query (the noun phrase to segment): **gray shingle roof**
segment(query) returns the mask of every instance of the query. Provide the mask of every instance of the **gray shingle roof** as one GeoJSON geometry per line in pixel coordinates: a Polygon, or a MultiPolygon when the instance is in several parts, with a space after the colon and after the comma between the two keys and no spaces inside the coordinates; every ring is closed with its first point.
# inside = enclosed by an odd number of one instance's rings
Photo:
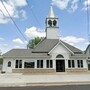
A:
{"type": "MultiPolygon", "coordinates": [[[[53,47],[59,43],[59,40],[57,39],[45,39],[43,40],[36,46],[32,52],[47,52],[47,53],[51,50],[53,49],[51,48],[55,48],[53,47]]],[[[75,54],[82,54],[83,52],[79,49],[73,46],[69,45],[69,44],[64,42],[61,40],[60,40],[63,44],[75,54]]]]}
{"type": "Polygon", "coordinates": [[[83,52],[79,49],[69,44],[62,41],[61,42],[68,48],[75,54],[82,54],[83,52]]]}
{"type": "Polygon", "coordinates": [[[34,49],[13,49],[8,52],[4,54],[3,53],[3,57],[52,57],[48,55],[48,54],[57,44],[61,42],[69,49],[75,54],[83,54],[83,52],[79,49],[64,42],[60,40],[60,41],[57,39],[45,39],[47,38],[43,39],[34,49]]]}
{"type": "Polygon", "coordinates": [[[58,45],[56,44],[60,41],[57,39],[43,39],[34,49],[32,52],[47,52],[47,53],[56,45],[58,45]]]}
{"type": "Polygon", "coordinates": [[[3,57],[51,57],[46,53],[32,53],[32,50],[28,49],[13,49],[8,52],[4,54],[3,53],[3,57]]]}

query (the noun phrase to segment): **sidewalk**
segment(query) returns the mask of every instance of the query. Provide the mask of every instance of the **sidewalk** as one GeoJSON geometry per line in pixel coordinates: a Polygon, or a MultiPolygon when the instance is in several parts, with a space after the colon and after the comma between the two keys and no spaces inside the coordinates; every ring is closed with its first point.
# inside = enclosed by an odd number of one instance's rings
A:
{"type": "Polygon", "coordinates": [[[65,85],[69,84],[67,85],[74,84],[90,84],[90,73],[84,74],[70,74],[72,73],[68,74],[64,74],[64,73],[61,74],[57,73],[59,74],[47,75],[48,74],[44,75],[29,75],[15,74],[0,74],[0,86],[28,86],[32,85],[30,86],[35,85],[45,85],[43,86],[48,85],[65,85]]]}

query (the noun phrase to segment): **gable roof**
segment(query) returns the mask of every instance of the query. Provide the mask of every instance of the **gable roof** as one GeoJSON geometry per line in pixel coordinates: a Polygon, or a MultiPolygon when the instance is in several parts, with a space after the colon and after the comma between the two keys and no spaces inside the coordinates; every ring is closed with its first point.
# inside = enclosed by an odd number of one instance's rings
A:
{"type": "Polygon", "coordinates": [[[7,52],[8,53],[3,54],[3,57],[49,57],[51,56],[46,53],[32,53],[32,49],[13,49],[7,52]]]}
{"type": "Polygon", "coordinates": [[[60,42],[62,43],[71,51],[75,54],[82,54],[83,52],[79,49],[73,46],[68,44],[68,43],[63,42],[62,40],[56,39],[45,39],[43,40],[34,48],[32,52],[36,53],[43,52],[41,53],[45,52],[48,53],[49,52],[59,43],[61,43],[58,41],[62,41],[60,42]]]}
{"type": "Polygon", "coordinates": [[[84,52],[85,52],[86,55],[88,49],[90,46],[90,44],[89,44],[84,52]]]}
{"type": "Polygon", "coordinates": [[[39,52],[43,53],[44,52],[48,53],[55,45],[58,45],[56,44],[60,41],[57,39],[45,39],[47,38],[44,39],[34,48],[32,52],[36,52],[35,53],[39,52]]]}
{"type": "Polygon", "coordinates": [[[64,45],[68,48],[75,54],[84,54],[82,53],[84,52],[79,49],[67,43],[60,40],[64,45]]]}
{"type": "Polygon", "coordinates": [[[46,57],[44,58],[51,57],[51,56],[47,54],[55,47],[55,46],[61,42],[61,43],[65,45],[65,47],[66,47],[75,54],[83,54],[83,52],[79,49],[71,45],[69,45],[69,44],[62,41],[58,39],[48,39],[44,38],[34,49],[13,49],[4,54],[3,53],[3,57],[44,57],[42,58],[46,57]]]}

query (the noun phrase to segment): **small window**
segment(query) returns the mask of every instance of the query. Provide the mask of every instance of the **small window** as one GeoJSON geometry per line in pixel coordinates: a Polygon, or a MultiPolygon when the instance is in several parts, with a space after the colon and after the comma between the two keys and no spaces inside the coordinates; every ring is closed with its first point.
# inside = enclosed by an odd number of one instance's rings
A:
{"type": "Polygon", "coordinates": [[[71,60],[68,60],[68,67],[71,68],[71,60]]]}
{"type": "Polygon", "coordinates": [[[75,63],[74,60],[68,60],[68,67],[70,68],[74,68],[75,67],[75,63]]]}
{"type": "Polygon", "coordinates": [[[77,60],[78,68],[83,68],[83,60],[77,60]]]}
{"type": "Polygon", "coordinates": [[[75,67],[75,63],[73,59],[72,61],[72,67],[74,68],[75,67]]]}
{"type": "Polygon", "coordinates": [[[18,60],[16,60],[16,63],[15,68],[18,68],[18,60]]]}
{"type": "Polygon", "coordinates": [[[22,60],[19,60],[19,68],[22,68],[22,60]]]}
{"type": "Polygon", "coordinates": [[[43,60],[37,60],[37,68],[43,68],[43,60]]]}
{"type": "Polygon", "coordinates": [[[53,26],[56,26],[57,22],[55,19],[53,22],[53,26]]]}
{"type": "Polygon", "coordinates": [[[16,60],[15,68],[22,68],[22,60],[16,60]]]}
{"type": "Polygon", "coordinates": [[[51,28],[52,24],[52,21],[50,20],[49,19],[48,24],[51,28]]]}
{"type": "Polygon", "coordinates": [[[41,68],[43,68],[43,60],[41,60],[41,68]]]}
{"type": "Polygon", "coordinates": [[[50,68],[54,67],[53,66],[53,62],[54,61],[50,60],[50,68]]]}
{"type": "Polygon", "coordinates": [[[46,67],[49,68],[53,68],[53,61],[51,60],[46,60],[46,67]]]}
{"type": "Polygon", "coordinates": [[[8,67],[11,67],[11,61],[8,62],[8,67]]]}
{"type": "Polygon", "coordinates": [[[47,60],[46,63],[46,67],[49,68],[49,60],[47,60]]]}

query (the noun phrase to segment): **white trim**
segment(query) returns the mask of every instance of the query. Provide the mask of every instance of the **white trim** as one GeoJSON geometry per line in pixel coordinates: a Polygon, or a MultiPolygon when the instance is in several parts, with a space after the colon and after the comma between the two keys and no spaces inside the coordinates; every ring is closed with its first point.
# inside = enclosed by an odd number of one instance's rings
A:
{"type": "Polygon", "coordinates": [[[73,54],[75,54],[67,47],[59,40],[59,42],[55,45],[53,49],[50,50],[48,54],[49,54],[61,43],[67,50],[73,54]]]}

